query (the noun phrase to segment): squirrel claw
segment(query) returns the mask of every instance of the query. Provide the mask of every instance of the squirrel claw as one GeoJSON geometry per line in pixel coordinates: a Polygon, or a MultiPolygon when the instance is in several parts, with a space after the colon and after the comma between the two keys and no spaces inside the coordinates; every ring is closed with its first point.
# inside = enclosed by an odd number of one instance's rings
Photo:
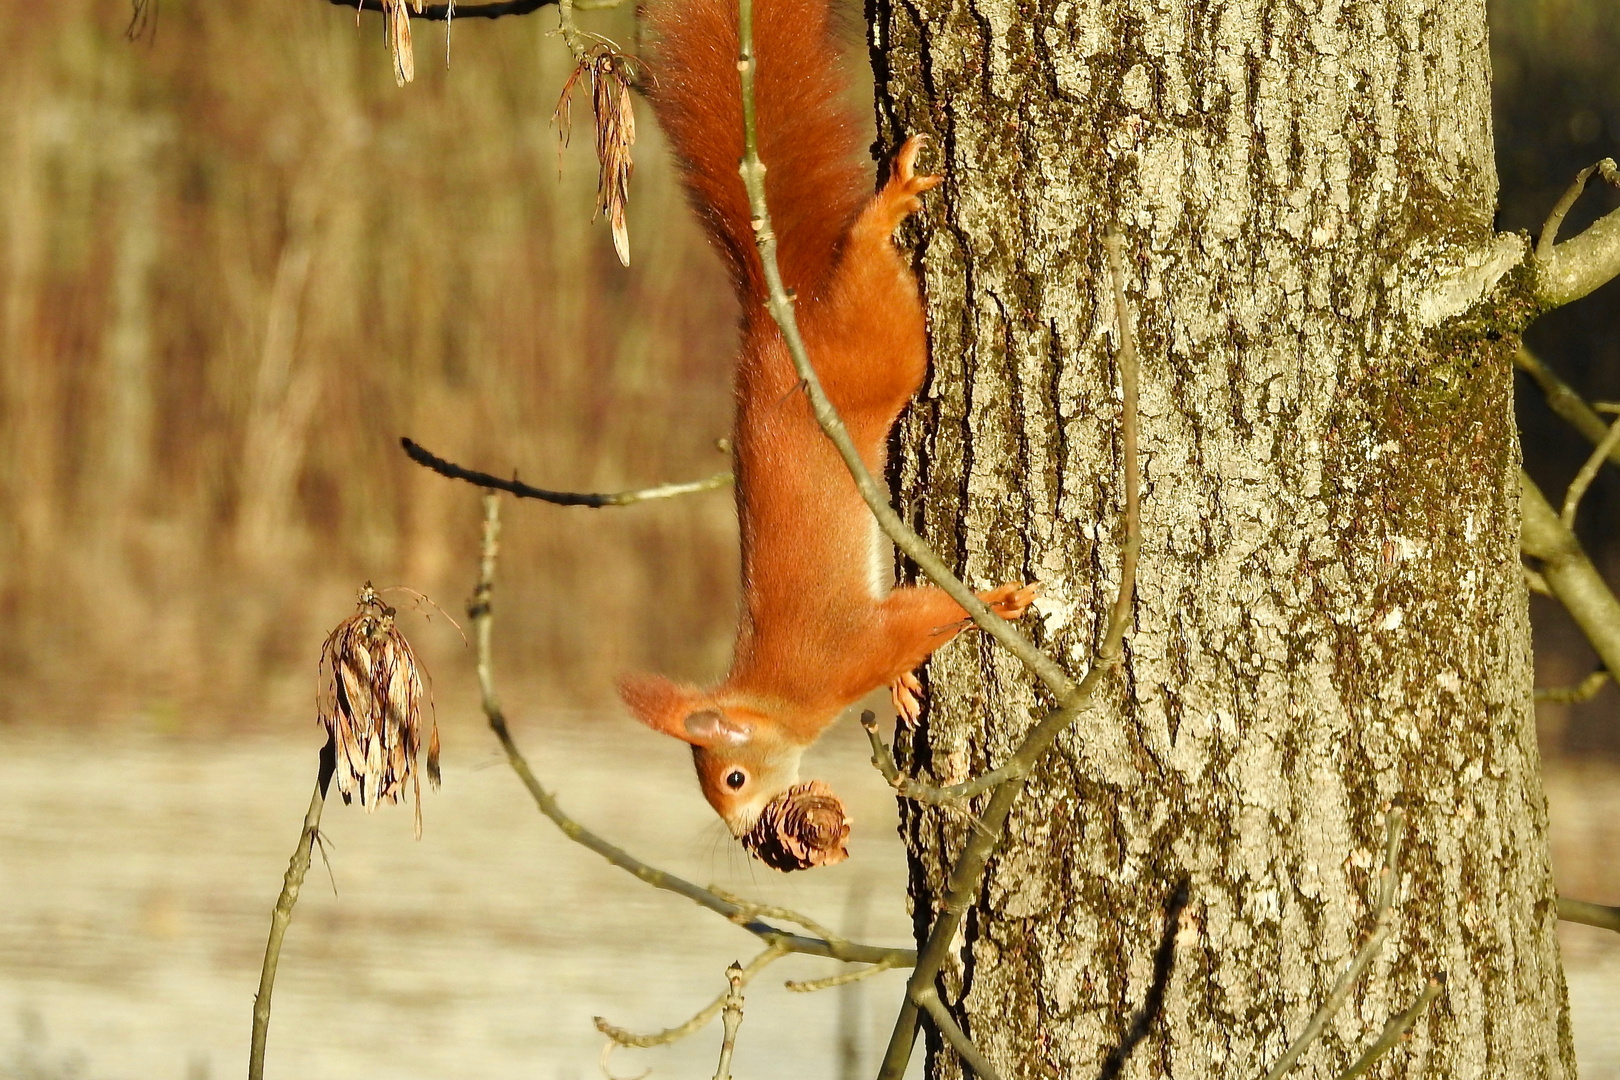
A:
{"type": "Polygon", "coordinates": [[[891,699],[899,719],[908,730],[914,730],[921,715],[921,696],[923,692],[922,685],[913,672],[906,672],[898,677],[891,685],[891,699]]]}

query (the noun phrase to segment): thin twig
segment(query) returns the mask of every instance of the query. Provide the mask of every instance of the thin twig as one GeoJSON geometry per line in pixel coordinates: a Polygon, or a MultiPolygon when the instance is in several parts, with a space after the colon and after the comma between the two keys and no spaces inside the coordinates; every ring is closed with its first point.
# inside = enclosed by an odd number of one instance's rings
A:
{"type": "MultiPolygon", "coordinates": [[[[680,895],[734,922],[770,946],[790,952],[869,964],[888,960],[905,966],[915,962],[914,950],[883,948],[858,943],[798,935],[747,915],[744,904],[727,899],[668,872],[650,866],[590,830],[568,815],[542,786],[512,738],[494,687],[492,665],[492,598],[500,532],[499,497],[491,492],[484,496],[484,522],[478,583],[467,610],[474,626],[478,673],[483,710],[512,767],[538,807],[567,837],[653,887],[680,895]]],[[[803,926],[812,922],[804,917],[793,914],[786,916],[803,926]]]]}
{"type": "MultiPolygon", "coordinates": [[[[721,1013],[734,991],[730,987],[684,1023],[649,1035],[639,1035],[613,1025],[600,1016],[593,1019],[597,1030],[619,1045],[627,1047],[646,1048],[672,1043],[695,1033],[721,1013]]],[[[728,982],[731,970],[738,970],[740,981],[736,984],[739,989],[766,967],[789,952],[786,948],[773,945],[762,952],[745,968],[737,969],[735,965],[728,971],[728,982]]]]}
{"type": "Polygon", "coordinates": [[[1387,832],[1383,866],[1380,873],[1380,888],[1374,925],[1370,936],[1333,987],[1327,998],[1300,1034],[1266,1075],[1265,1080],[1278,1080],[1292,1070],[1301,1055],[1320,1035],[1332,1018],[1343,1005],[1361,974],[1379,952],[1393,927],[1393,900],[1398,882],[1400,850],[1404,825],[1404,814],[1399,808],[1388,811],[1387,832]]]}
{"type": "Polygon", "coordinates": [[[1522,575],[1528,589],[1532,592],[1551,598],[1555,598],[1555,594],[1543,575],[1527,566],[1521,565],[1522,575]]]}
{"type": "Polygon", "coordinates": [[[1423,991],[1409,1009],[1391,1019],[1381,1035],[1355,1063],[1338,1076],[1337,1080],[1352,1080],[1363,1075],[1376,1063],[1378,1059],[1404,1037],[1419,1017],[1439,994],[1445,983],[1445,977],[1443,973],[1430,979],[1423,991]]]}
{"type": "Polygon", "coordinates": [[[939,996],[935,987],[931,983],[917,996],[916,1003],[929,1014],[936,1027],[971,1070],[982,1080],[999,1080],[998,1073],[955,1020],[939,996]]]}
{"type": "Polygon", "coordinates": [[[815,980],[789,980],[784,983],[785,988],[793,992],[808,993],[829,989],[860,981],[901,965],[885,961],[874,965],[850,970],[837,975],[815,980]]]}
{"type": "Polygon", "coordinates": [[[791,909],[752,901],[724,890],[718,886],[710,885],[709,891],[724,900],[737,905],[737,914],[728,917],[731,921],[743,926],[760,917],[780,919],[794,923],[829,942],[844,942],[844,938],[835,934],[821,924],[791,909]]]}
{"type": "Polygon", "coordinates": [[[250,1048],[249,1080],[262,1080],[273,989],[282,943],[309,867],[327,791],[335,769],[335,744],[329,740],[320,753],[317,779],[298,842],[284,877],[284,883],[273,911],[271,928],[266,947],[258,992],[255,997],[250,1048]]]}
{"type": "Polygon", "coordinates": [[[553,491],[524,484],[515,479],[504,480],[491,474],[468,469],[438,457],[408,438],[400,438],[401,446],[408,457],[418,464],[448,478],[465,481],[486,489],[502,491],[520,498],[540,500],[558,505],[597,508],[626,506],[642,502],[725,488],[733,481],[730,472],[719,473],[701,480],[668,484],[613,493],[586,493],[553,491]]]}
{"type": "MultiPolygon", "coordinates": [[[[427,4],[418,12],[413,4],[406,7],[411,18],[423,21],[447,21],[451,18],[497,18],[510,15],[525,15],[557,2],[557,0],[504,0],[504,2],[427,4]]],[[[331,4],[359,11],[383,12],[381,0],[327,0],[331,4]]]]}
{"type": "MultiPolygon", "coordinates": [[[[1005,764],[977,781],[959,786],[960,790],[974,790],[995,776],[990,799],[953,868],[942,907],[920,952],[879,1073],[879,1080],[901,1080],[915,1041],[919,1008],[915,996],[932,985],[949,952],[953,940],[972,901],[989,858],[999,844],[1007,818],[1036,762],[1089,703],[1113,665],[1103,658],[1121,656],[1122,638],[1128,624],[1129,604],[1116,599],[1106,634],[1096,653],[1097,660],[1062,706],[1045,716],[1005,764]]],[[[1122,286],[1114,292],[1120,347],[1118,358],[1122,388],[1128,383],[1132,390],[1122,393],[1122,407],[1135,413],[1137,372],[1133,325],[1122,286]]],[[[1134,555],[1140,544],[1139,484],[1126,477],[1126,539],[1121,560],[1120,597],[1134,595],[1136,563],[1134,555]]],[[[1121,459],[1128,465],[1137,463],[1135,416],[1127,424],[1122,414],[1121,439],[1127,445],[1121,459]]],[[[1123,276],[1122,259],[1110,259],[1114,274],[1123,276]]]]}
{"type": "Polygon", "coordinates": [[[1602,440],[1597,444],[1568,487],[1561,510],[1560,519],[1566,528],[1573,528],[1579,504],[1603,463],[1620,444],[1620,417],[1609,425],[1602,440]]]}
{"type": "Polygon", "coordinates": [[[730,1080],[730,1064],[735,1045],[736,1035],[743,1018],[744,997],[741,993],[743,971],[735,962],[727,969],[728,989],[722,1016],[724,1032],[721,1050],[714,1080],[730,1080]]]}
{"type": "Polygon", "coordinates": [[[1616,907],[1559,897],[1557,903],[1558,917],[1562,920],[1620,932],[1620,907],[1616,907]]]}
{"type": "MultiPolygon", "coordinates": [[[[1552,411],[1574,427],[1590,442],[1596,446],[1608,435],[1609,425],[1584,400],[1580,395],[1542,362],[1533,352],[1521,345],[1514,355],[1513,362],[1537,383],[1552,411]]],[[[1620,466],[1620,446],[1611,451],[1609,461],[1620,466]]]]}
{"type": "Polygon", "coordinates": [[[1615,163],[1611,158],[1603,161],[1581,170],[1570,186],[1553,207],[1541,230],[1535,252],[1537,260],[1545,262],[1552,256],[1558,231],[1567,214],[1581,196],[1591,175],[1606,165],[1605,179],[1615,171],[1615,163]]]}
{"type": "Polygon", "coordinates": [[[1592,698],[1608,683],[1610,676],[1606,669],[1600,669],[1590,674],[1574,687],[1540,688],[1534,690],[1534,700],[1558,704],[1574,704],[1584,702],[1592,698]]]}
{"type": "MultiPolygon", "coordinates": [[[[1141,542],[1140,519],[1140,469],[1138,446],[1139,366],[1124,284],[1122,241],[1117,231],[1107,236],[1117,320],[1120,331],[1118,362],[1122,394],[1120,430],[1126,498],[1125,517],[1126,537],[1121,554],[1121,587],[1113,603],[1104,639],[1096,654],[1097,668],[1117,665],[1123,657],[1123,635],[1129,625],[1141,542]]],[[[933,805],[958,805],[1015,778],[1027,775],[1049,746],[1089,701],[1090,673],[1070,702],[1048,714],[1005,763],[971,780],[942,788],[900,774],[889,748],[882,741],[875,724],[865,713],[861,719],[873,748],[873,763],[900,795],[933,805]]]]}
{"type": "MultiPolygon", "coordinates": [[[[1560,244],[1552,244],[1557,228],[1592,171],[1588,168],[1555,207],[1544,228],[1534,253],[1533,297],[1545,311],[1560,307],[1589,294],[1620,274],[1620,209],[1610,211],[1579,234],[1560,244]]],[[[1593,168],[1610,183],[1620,187],[1620,173],[1611,159],[1606,159],[1593,168]]]]}

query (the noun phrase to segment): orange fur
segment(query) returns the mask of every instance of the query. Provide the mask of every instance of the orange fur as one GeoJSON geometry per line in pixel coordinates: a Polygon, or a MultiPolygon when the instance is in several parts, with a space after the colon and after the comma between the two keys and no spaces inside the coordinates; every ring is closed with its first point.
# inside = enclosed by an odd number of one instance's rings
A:
{"type": "MultiPolygon", "coordinates": [[[[720,685],[706,691],[646,675],[621,681],[625,702],[649,726],[692,744],[703,793],[737,835],[747,832],[768,800],[797,781],[799,756],[843,710],[878,686],[890,685],[904,717],[915,719],[915,668],[966,625],[964,609],[934,586],[889,588],[889,548],[835,449],[816,423],[779,331],[763,307],[764,287],[746,196],[737,168],[742,150],[735,0],[658,0],[647,16],[659,39],[650,57],[654,106],[682,164],[691,200],[727,262],[743,308],[734,441],[745,604],[730,672],[720,685]]],[[[885,188],[862,204],[857,129],[840,103],[843,88],[827,32],[826,0],[755,0],[756,95],[761,157],[784,282],[796,291],[798,322],[816,372],[872,474],[882,477],[890,428],[925,376],[927,361],[924,319],[915,278],[893,245],[892,233],[939,178],[913,173],[920,138],[902,147],[885,188]]],[[[1002,613],[1016,619],[1034,598],[1029,587],[1006,586],[983,595],[1002,613]]]]}

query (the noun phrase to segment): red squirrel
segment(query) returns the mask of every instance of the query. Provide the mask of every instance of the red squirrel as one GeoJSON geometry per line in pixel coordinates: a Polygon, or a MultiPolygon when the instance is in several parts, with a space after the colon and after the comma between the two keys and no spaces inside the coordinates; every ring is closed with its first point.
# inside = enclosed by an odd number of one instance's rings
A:
{"type": "MultiPolygon", "coordinates": [[[[832,444],[816,422],[781,334],[766,310],[767,291],[740,172],[743,143],[736,0],[656,0],[645,15],[657,38],[648,62],[651,103],[679,161],[689,198],[727,266],[742,308],[733,447],[741,542],[743,607],[730,673],[707,691],[648,674],[621,678],[620,694],[637,717],[649,726],[691,744],[702,792],[736,837],[746,835],[768,802],[797,782],[801,754],[839,714],[875,688],[888,685],[901,718],[914,723],[920,707],[914,669],[967,625],[965,609],[933,585],[891,588],[891,549],[832,444]]],[[[910,138],[893,159],[890,178],[875,197],[857,156],[862,139],[848,108],[828,25],[827,0],[754,0],[757,131],[782,279],[796,297],[797,318],[812,364],[870,471],[882,477],[891,427],[926,375],[927,345],[917,282],[891,240],[896,228],[942,178],[913,171],[923,137],[910,138]]],[[[1033,587],[1008,584],[980,595],[1002,617],[1019,618],[1035,597],[1033,587]]]]}

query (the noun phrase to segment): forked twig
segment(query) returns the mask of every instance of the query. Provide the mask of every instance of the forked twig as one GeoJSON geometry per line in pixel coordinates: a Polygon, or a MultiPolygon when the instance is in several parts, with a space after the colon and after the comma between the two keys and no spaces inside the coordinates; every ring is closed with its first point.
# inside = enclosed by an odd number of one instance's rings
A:
{"type": "Polygon", "coordinates": [[[1590,177],[1597,171],[1604,179],[1618,186],[1616,175],[1616,166],[1613,159],[1604,159],[1599,162],[1580,171],[1576,178],[1555,205],[1546,220],[1540,233],[1535,252],[1536,260],[1544,262],[1552,256],[1558,230],[1567,214],[1581,196],[1590,177]]]}
{"type": "Polygon", "coordinates": [[[329,740],[320,753],[317,781],[298,842],[284,877],[284,883],[272,913],[272,924],[265,951],[259,988],[254,1000],[249,1071],[249,1080],[262,1080],[272,995],[282,943],[309,867],[328,788],[335,769],[335,744],[329,740]]]}
{"type": "Polygon", "coordinates": [[[731,472],[718,473],[701,480],[668,484],[613,493],[586,493],[555,491],[531,486],[514,479],[504,480],[491,474],[468,469],[438,457],[408,438],[400,438],[401,446],[408,457],[419,465],[448,478],[465,481],[486,489],[502,491],[519,498],[539,500],[559,505],[595,508],[626,506],[643,502],[724,488],[732,482],[731,472]]]}
{"type": "MultiPolygon", "coordinates": [[[[683,1024],[647,1035],[639,1035],[611,1024],[601,1017],[594,1018],[596,1029],[618,1045],[635,1048],[646,1048],[673,1043],[700,1030],[722,1012],[733,992],[729,986],[727,991],[717,997],[683,1024]]],[[[748,983],[761,971],[775,961],[788,954],[788,949],[773,945],[762,952],[744,968],[728,968],[728,981],[731,970],[737,970],[740,978],[737,988],[748,983]]]]}
{"type": "Polygon", "coordinates": [[[1365,1074],[1377,1060],[1400,1040],[1443,989],[1446,976],[1442,973],[1430,979],[1425,988],[1411,1007],[1404,1012],[1392,1018],[1380,1036],[1355,1063],[1338,1076],[1337,1080],[1352,1080],[1365,1074]]]}

